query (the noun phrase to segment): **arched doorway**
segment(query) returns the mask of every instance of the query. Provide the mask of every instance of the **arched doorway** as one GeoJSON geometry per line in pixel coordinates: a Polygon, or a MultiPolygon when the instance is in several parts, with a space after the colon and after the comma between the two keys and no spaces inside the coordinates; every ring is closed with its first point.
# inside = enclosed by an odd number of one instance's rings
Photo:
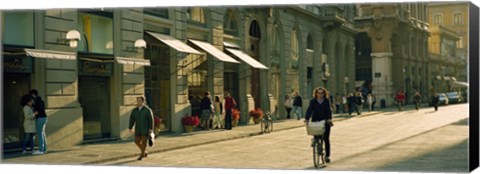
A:
{"type": "MultiPolygon", "coordinates": [[[[249,31],[249,41],[250,45],[249,47],[251,55],[250,56],[258,61],[259,61],[260,53],[260,44],[261,34],[259,25],[257,21],[253,20],[250,24],[249,31]]],[[[261,103],[260,90],[260,73],[259,69],[251,68],[251,94],[254,99],[255,107],[255,108],[260,107],[261,103]]]]}

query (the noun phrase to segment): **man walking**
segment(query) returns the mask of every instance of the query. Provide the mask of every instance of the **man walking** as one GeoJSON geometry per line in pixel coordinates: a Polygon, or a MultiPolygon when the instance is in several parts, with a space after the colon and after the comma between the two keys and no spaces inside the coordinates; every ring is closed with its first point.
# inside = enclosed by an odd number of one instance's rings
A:
{"type": "Polygon", "coordinates": [[[132,129],[134,125],[135,127],[135,144],[137,145],[141,152],[137,160],[142,160],[142,159],[147,157],[148,156],[148,152],[146,151],[147,145],[147,140],[150,132],[154,131],[153,130],[154,125],[153,116],[151,109],[146,106],[145,105],[145,98],[143,97],[138,97],[136,98],[137,106],[136,104],[137,107],[133,109],[130,116],[129,125],[129,132],[132,133],[132,129]]]}
{"type": "Polygon", "coordinates": [[[34,106],[33,104],[34,110],[39,113],[36,116],[36,130],[38,142],[38,147],[39,145],[38,151],[33,152],[32,154],[37,155],[41,155],[46,153],[47,151],[47,142],[46,135],[45,131],[48,120],[45,110],[45,105],[43,99],[38,95],[38,91],[35,89],[30,90],[30,94],[32,97],[34,101],[34,106]]]}

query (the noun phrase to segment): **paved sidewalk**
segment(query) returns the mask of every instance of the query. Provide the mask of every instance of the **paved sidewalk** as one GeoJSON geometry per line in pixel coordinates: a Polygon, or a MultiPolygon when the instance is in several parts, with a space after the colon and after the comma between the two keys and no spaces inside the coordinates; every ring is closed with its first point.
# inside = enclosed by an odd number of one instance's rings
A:
{"type": "MultiPolygon", "coordinates": [[[[4,154],[1,162],[13,164],[19,163],[26,164],[68,164],[72,165],[87,164],[98,164],[121,159],[128,158],[135,159],[138,155],[139,151],[131,139],[126,140],[122,140],[80,145],[66,149],[49,149],[47,154],[38,156],[29,154],[14,153],[4,154]]],[[[207,131],[197,131],[190,133],[174,133],[157,136],[154,146],[148,148],[149,154],[158,153],[178,149],[217,142],[248,137],[262,134],[260,133],[260,125],[250,125],[238,126],[228,131],[223,129],[219,129],[207,131]]],[[[279,131],[302,127],[303,125],[303,120],[290,119],[292,120],[281,120],[274,122],[274,127],[273,134],[279,131]]],[[[352,118],[358,117],[356,113],[349,116],[346,114],[334,114],[334,122],[352,118]]],[[[397,108],[390,108],[386,109],[380,109],[380,111],[366,112],[362,113],[361,117],[375,115],[387,111],[393,111],[397,108]]]]}

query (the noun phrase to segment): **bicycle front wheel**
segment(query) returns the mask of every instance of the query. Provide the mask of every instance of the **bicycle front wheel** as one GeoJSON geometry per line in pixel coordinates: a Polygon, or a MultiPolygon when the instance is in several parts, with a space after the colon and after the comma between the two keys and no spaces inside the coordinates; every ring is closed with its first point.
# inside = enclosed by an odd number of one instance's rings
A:
{"type": "Polygon", "coordinates": [[[313,149],[313,160],[315,168],[318,168],[320,165],[320,157],[321,159],[320,152],[322,151],[319,151],[319,147],[321,147],[318,141],[319,140],[315,140],[314,142],[313,149]]]}

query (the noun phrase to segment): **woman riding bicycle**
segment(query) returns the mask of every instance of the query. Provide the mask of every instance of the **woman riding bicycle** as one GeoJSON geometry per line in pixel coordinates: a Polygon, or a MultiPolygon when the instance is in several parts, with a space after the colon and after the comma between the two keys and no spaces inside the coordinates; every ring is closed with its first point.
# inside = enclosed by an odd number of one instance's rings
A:
{"type": "MultiPolygon", "coordinates": [[[[326,152],[326,156],[325,160],[328,164],[330,161],[330,144],[329,140],[330,130],[332,125],[332,119],[331,104],[327,96],[326,95],[327,92],[325,88],[319,87],[314,90],[314,94],[313,95],[314,99],[311,100],[307,109],[305,118],[304,122],[307,124],[309,123],[310,117],[312,122],[318,122],[324,120],[326,120],[325,132],[323,136],[324,142],[325,142],[326,152]]],[[[319,140],[320,136],[314,136],[315,140],[319,140]]]]}

